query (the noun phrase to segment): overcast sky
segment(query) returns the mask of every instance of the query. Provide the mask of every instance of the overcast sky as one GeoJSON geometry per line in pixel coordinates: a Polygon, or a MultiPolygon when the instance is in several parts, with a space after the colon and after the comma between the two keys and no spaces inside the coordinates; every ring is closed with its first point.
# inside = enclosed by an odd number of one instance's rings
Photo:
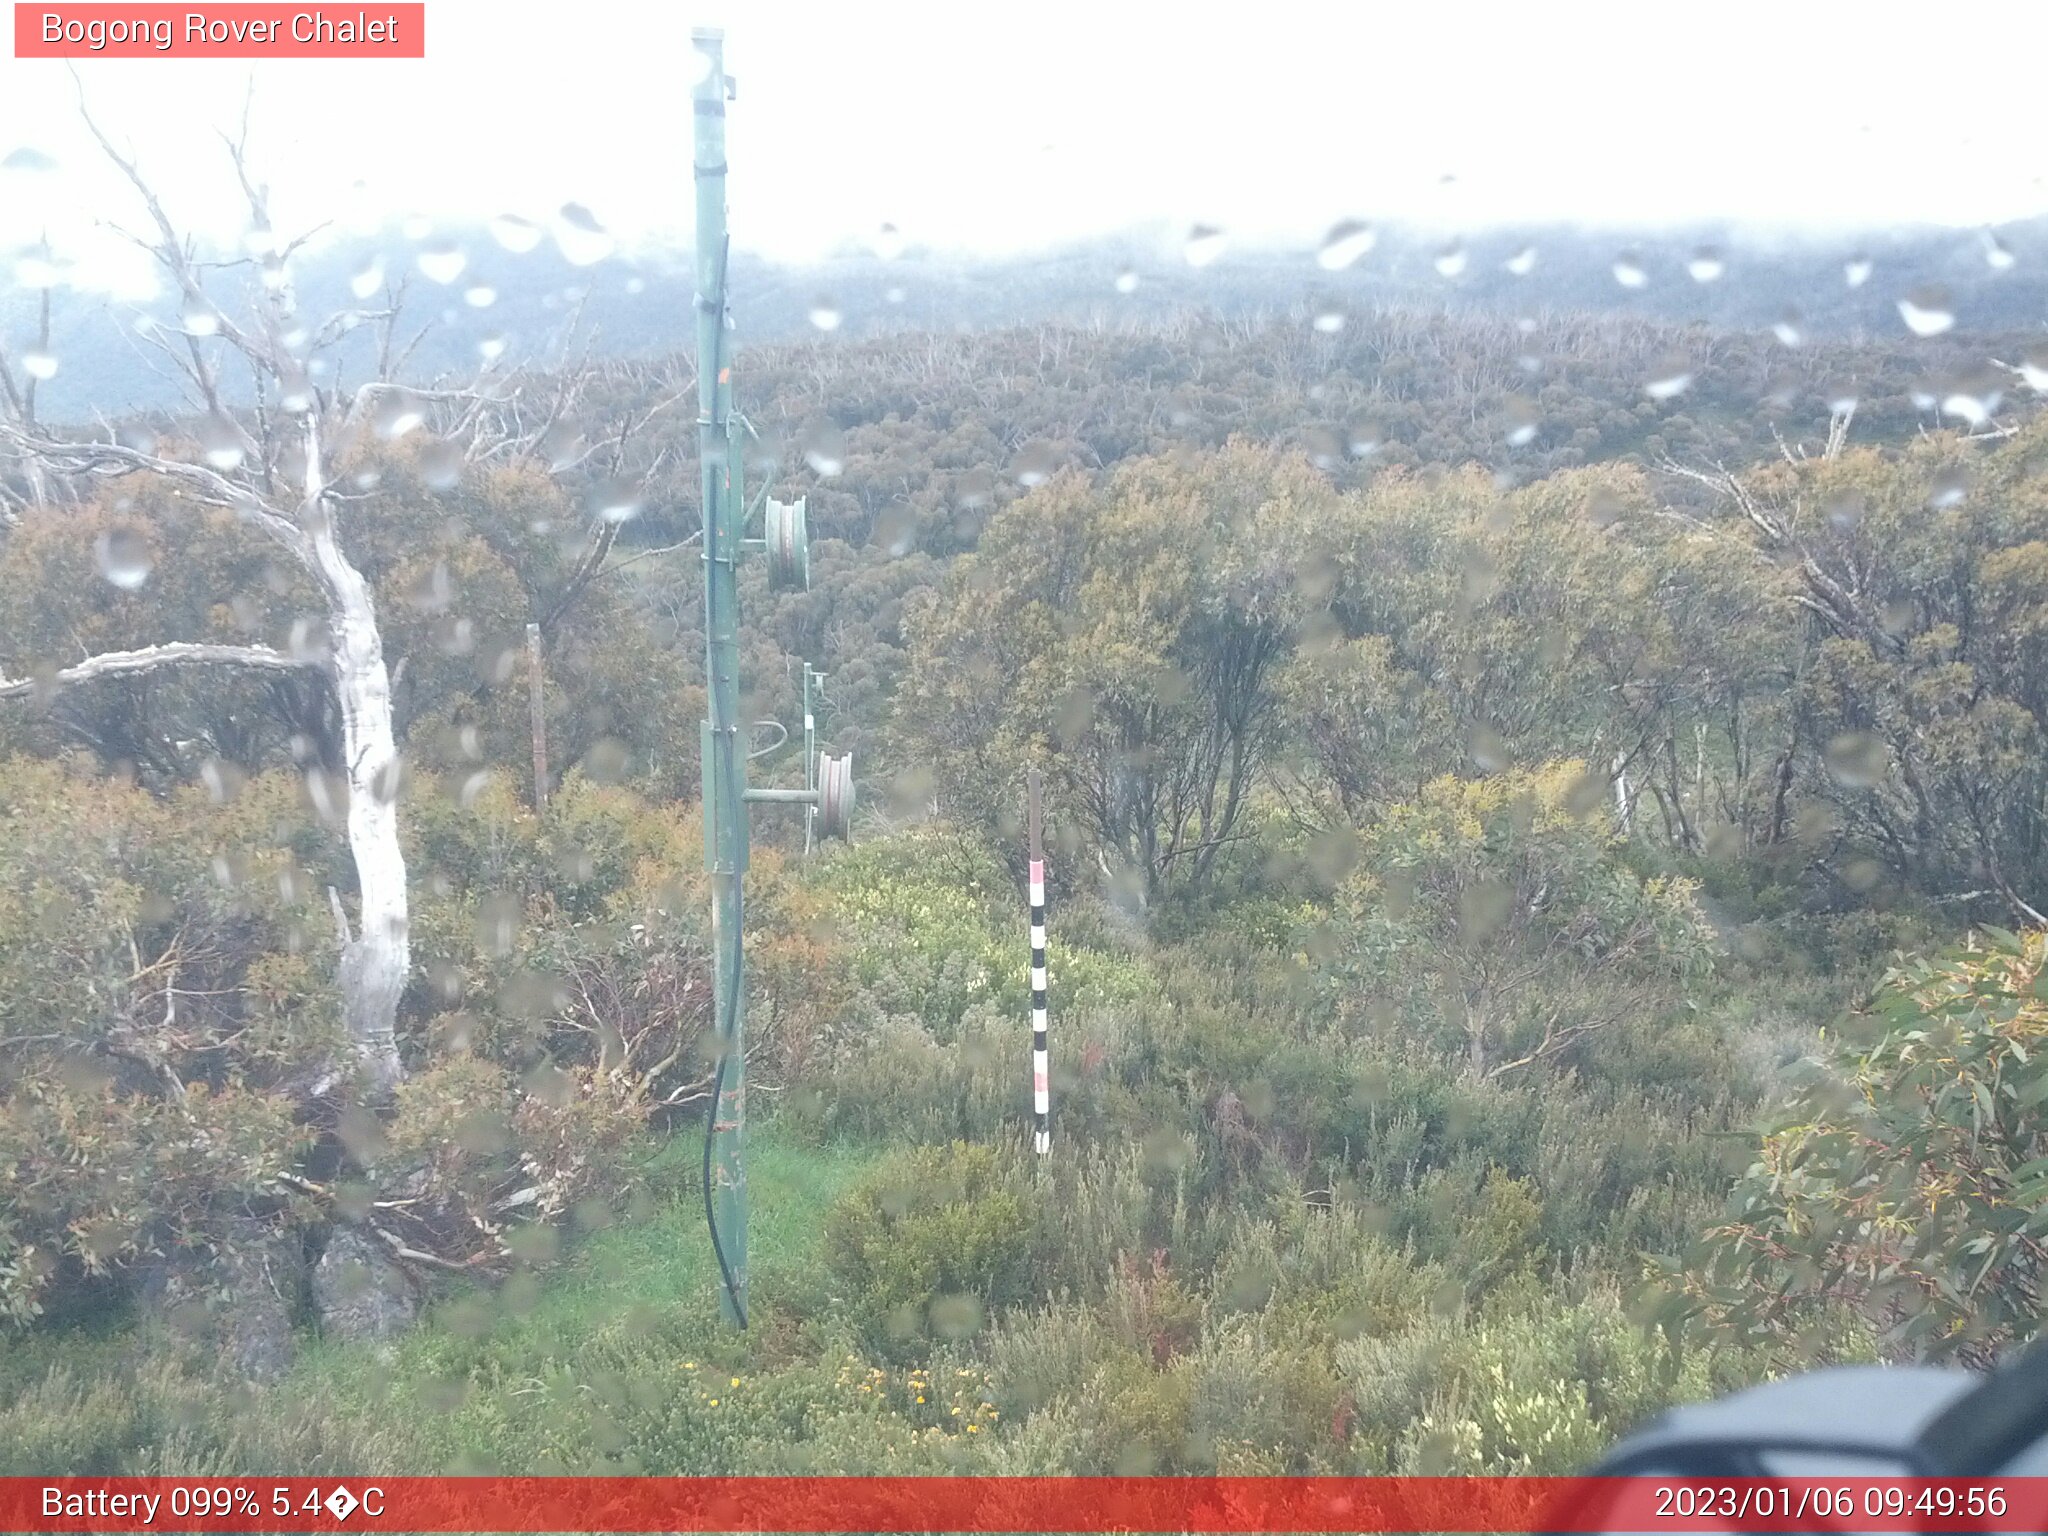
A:
{"type": "MultiPolygon", "coordinates": [[[[512,211],[540,217],[573,198],[630,242],[675,241],[689,220],[689,27],[722,24],[739,95],[729,110],[734,242],[796,260],[893,222],[911,242],[999,253],[1153,221],[1212,223],[1241,241],[1310,240],[1341,217],[1412,221],[1453,233],[1503,221],[1566,219],[1631,224],[1710,219],[1823,228],[1923,221],[1975,226],[2048,213],[2039,131],[2048,102],[2048,4],[1827,5],[1799,0],[1681,5],[1263,0],[1241,8],[1190,0],[950,0],[743,0],[681,5],[621,0],[429,0],[425,61],[276,61],[254,65],[258,154],[275,185],[281,225],[390,210],[449,222],[512,211]]],[[[249,64],[170,58],[79,63],[89,102],[191,219],[229,228],[215,129],[236,116],[249,64]]],[[[61,254],[86,255],[92,216],[133,211],[81,141],[65,62],[0,60],[0,157],[26,143],[56,158],[60,175],[0,175],[0,250],[49,228],[61,254]]]]}

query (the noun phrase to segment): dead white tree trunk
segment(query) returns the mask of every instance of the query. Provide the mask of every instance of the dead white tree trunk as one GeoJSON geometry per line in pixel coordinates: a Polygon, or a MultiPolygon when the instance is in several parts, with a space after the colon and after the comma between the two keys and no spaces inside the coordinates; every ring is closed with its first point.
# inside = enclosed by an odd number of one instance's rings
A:
{"type": "MultiPolygon", "coordinates": [[[[0,444],[28,475],[72,483],[141,474],[173,481],[190,500],[227,508],[291,555],[323,596],[328,644],[312,655],[288,655],[268,647],[172,643],[91,657],[27,680],[0,679],[0,698],[172,666],[314,667],[327,672],[339,706],[346,791],[345,831],[357,879],[357,921],[352,933],[339,897],[335,902],[341,945],[337,980],[342,1008],[368,1096],[380,1100],[403,1076],[395,1022],[410,970],[408,887],[396,805],[399,777],[390,679],[370,583],[344,550],[335,526],[344,504],[331,494],[322,422],[344,432],[366,404],[393,386],[384,378],[339,397],[313,386],[309,357],[360,324],[395,319],[396,302],[381,316],[350,313],[310,332],[299,320],[286,265],[297,245],[276,244],[267,253],[254,314],[240,322],[216,310],[201,281],[202,265],[131,158],[120,153],[87,115],[87,126],[141,195],[155,230],[136,241],[150,251],[190,313],[207,314],[210,324],[157,337],[190,386],[194,408],[205,412],[213,441],[239,445],[232,451],[209,450],[197,464],[111,440],[69,440],[44,428],[21,402],[0,415],[0,444]],[[239,352],[258,382],[254,420],[240,417],[223,398],[218,347],[239,352]]],[[[268,235],[267,195],[248,176],[242,139],[228,146],[257,231],[268,235]]]]}

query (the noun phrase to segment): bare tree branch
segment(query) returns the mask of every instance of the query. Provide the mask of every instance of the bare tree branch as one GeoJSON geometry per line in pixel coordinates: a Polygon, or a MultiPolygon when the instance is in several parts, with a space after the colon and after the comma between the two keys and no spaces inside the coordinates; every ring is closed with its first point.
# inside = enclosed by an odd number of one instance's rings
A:
{"type": "Polygon", "coordinates": [[[265,646],[183,642],[170,642],[135,650],[105,652],[41,678],[11,680],[0,674],[0,698],[22,696],[54,683],[67,684],[109,676],[138,674],[178,665],[225,665],[264,670],[298,670],[316,667],[316,663],[265,646]]]}

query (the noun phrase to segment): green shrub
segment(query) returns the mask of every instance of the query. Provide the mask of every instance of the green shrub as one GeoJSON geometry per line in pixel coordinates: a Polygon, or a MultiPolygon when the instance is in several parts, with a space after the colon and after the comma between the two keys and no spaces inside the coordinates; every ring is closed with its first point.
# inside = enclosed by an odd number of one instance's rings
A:
{"type": "Polygon", "coordinates": [[[968,1337],[980,1331],[991,1311],[1021,1301],[1030,1293],[1029,1257],[1036,1202],[1016,1162],[991,1147],[955,1143],[893,1155],[839,1201],[826,1221],[825,1254],[851,1314],[876,1346],[901,1359],[932,1337],[968,1337]]]}

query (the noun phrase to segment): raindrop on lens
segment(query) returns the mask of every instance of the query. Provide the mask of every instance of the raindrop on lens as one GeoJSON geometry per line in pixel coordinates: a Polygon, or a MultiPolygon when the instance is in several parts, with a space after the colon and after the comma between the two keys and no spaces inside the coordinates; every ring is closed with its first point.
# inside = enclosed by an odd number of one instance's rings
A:
{"type": "Polygon", "coordinates": [[[58,360],[53,352],[37,349],[26,352],[22,359],[23,370],[30,378],[40,381],[52,380],[58,370],[58,360]]]}
{"type": "Polygon", "coordinates": [[[1874,269],[1874,263],[1866,256],[1859,255],[1850,257],[1844,264],[1844,274],[1846,285],[1852,289],[1859,288],[1868,281],[1874,269]]]}
{"type": "Polygon", "coordinates": [[[137,532],[129,529],[114,529],[101,534],[95,542],[95,556],[100,573],[110,584],[123,591],[134,591],[144,585],[152,569],[152,562],[147,544],[137,532]]]}
{"type": "Polygon", "coordinates": [[[498,297],[497,290],[492,286],[479,284],[466,289],[463,298],[469,307],[479,309],[487,308],[496,303],[498,297]]]}
{"type": "Polygon", "coordinates": [[[1325,237],[1317,253],[1317,263],[1324,271],[1343,271],[1372,250],[1376,242],[1376,234],[1371,225],[1358,220],[1344,220],[1332,227],[1325,237]]]}
{"type": "Polygon", "coordinates": [[[1955,316],[1948,292],[1938,287],[1918,288],[1897,302],[1898,311],[1910,330],[1917,336],[1925,338],[1944,333],[1954,325],[1955,316]]]}
{"type": "Polygon", "coordinates": [[[832,332],[837,330],[843,322],[843,314],[834,301],[825,297],[820,297],[811,306],[808,313],[809,322],[821,332],[832,332]]]}
{"type": "Polygon", "coordinates": [[[1687,264],[1688,273],[1696,283],[1705,284],[1719,280],[1724,275],[1726,268],[1725,259],[1717,248],[1704,245],[1694,252],[1687,264]]]}
{"type": "Polygon", "coordinates": [[[1781,344],[1787,347],[1797,347],[1803,342],[1803,333],[1800,327],[1801,316],[1796,309],[1787,308],[1772,326],[1773,334],[1781,344]]]}
{"type": "Polygon", "coordinates": [[[871,243],[874,253],[883,261],[892,261],[899,258],[905,248],[905,241],[899,229],[892,223],[885,222],[878,229],[871,243]]]}
{"type": "Polygon", "coordinates": [[[1684,359],[1668,358],[1658,365],[1644,385],[1645,392],[1653,401],[1662,402],[1675,398],[1689,388],[1693,380],[1691,365],[1684,359]]]}
{"type": "Polygon", "coordinates": [[[1046,444],[1027,444],[1012,461],[1011,472],[1018,483],[1028,488],[1040,485],[1050,478],[1057,466],[1055,455],[1046,444]]]}
{"type": "Polygon", "coordinates": [[[1537,261],[1537,248],[1531,245],[1522,248],[1504,262],[1504,267],[1510,274],[1518,277],[1527,275],[1533,271],[1537,261]]]}
{"type": "Polygon", "coordinates": [[[1139,277],[1135,270],[1125,266],[1116,276],[1114,285],[1117,292],[1126,295],[1134,293],[1139,285],[1139,277]]]}
{"type": "Polygon", "coordinates": [[[457,445],[443,441],[434,441],[421,450],[420,465],[422,479],[429,488],[440,491],[452,489],[459,483],[463,464],[463,453],[457,445]]]}
{"type": "Polygon", "coordinates": [[[805,461],[820,477],[835,477],[842,473],[846,459],[846,450],[843,436],[837,426],[829,422],[814,423],[803,435],[801,446],[805,461]]]}
{"type": "Polygon", "coordinates": [[[1335,334],[1343,331],[1346,321],[1345,313],[1334,305],[1320,310],[1312,320],[1313,329],[1322,334],[1335,334]]]}
{"type": "Polygon", "coordinates": [[[480,357],[487,362],[495,360],[505,352],[508,342],[502,333],[493,333],[482,338],[478,341],[476,349],[480,357]]]}
{"type": "Polygon", "coordinates": [[[443,241],[423,248],[415,258],[420,271],[432,281],[445,285],[454,282],[467,267],[467,255],[452,241],[443,241]]]}
{"type": "Polygon", "coordinates": [[[1639,257],[1632,253],[1625,253],[1615,259],[1612,265],[1612,273],[1617,283],[1627,289],[1639,289],[1647,285],[1648,275],[1639,257]]]}
{"type": "Polygon", "coordinates": [[[187,304],[181,315],[181,323],[187,334],[197,337],[211,337],[218,333],[220,326],[220,317],[212,307],[202,301],[194,301],[187,304]]]}
{"type": "Polygon", "coordinates": [[[397,391],[386,396],[381,402],[373,418],[378,434],[387,440],[398,440],[424,424],[425,413],[423,405],[407,391],[397,391]]]}
{"type": "Polygon", "coordinates": [[[557,243],[565,259],[575,266],[593,265],[611,255],[616,247],[616,239],[595,218],[587,207],[571,201],[563,205],[558,213],[554,228],[557,243]]]}
{"type": "Polygon", "coordinates": [[[1883,780],[1888,766],[1888,755],[1882,741],[1865,732],[1845,732],[1835,736],[1826,745],[1823,755],[1828,770],[1839,783],[1850,788],[1871,788],[1883,780]]]}
{"type": "Polygon", "coordinates": [[[640,487],[635,482],[624,479],[612,479],[601,482],[593,488],[589,501],[589,507],[594,516],[607,523],[622,524],[637,516],[642,506],[640,487]]]}
{"type": "Polygon", "coordinates": [[[245,458],[245,448],[240,433],[232,423],[219,416],[211,416],[200,426],[199,443],[206,463],[216,469],[233,470],[241,466],[245,458]]]}
{"type": "Polygon", "coordinates": [[[1221,256],[1227,243],[1225,232],[1217,226],[1199,223],[1191,226],[1185,238],[1182,252],[1189,265],[1198,268],[1209,266],[1221,256]]]}
{"type": "Polygon", "coordinates": [[[1928,505],[1935,510],[1948,510],[1960,504],[1965,497],[1967,490],[1967,480],[1961,468],[1946,468],[1937,472],[1930,483],[1928,505]]]}
{"type": "Polygon", "coordinates": [[[541,227],[535,222],[513,214],[504,214],[492,219],[490,226],[492,236],[502,248],[513,254],[525,254],[535,249],[544,235],[541,227]]]}
{"type": "Polygon", "coordinates": [[[48,153],[32,145],[23,144],[10,151],[0,162],[0,170],[25,174],[41,174],[56,170],[57,162],[48,153]]]}
{"type": "Polygon", "coordinates": [[[1998,237],[1993,231],[1985,230],[1982,237],[1985,249],[1985,259],[1989,267],[1994,271],[2004,271],[2010,269],[2015,263],[2016,258],[2011,250],[1998,237]]]}
{"type": "Polygon", "coordinates": [[[1433,263],[1437,272],[1444,278],[1456,278],[1464,272],[1469,258],[1462,242],[1453,242],[1441,248],[1436,254],[1433,263]]]}

